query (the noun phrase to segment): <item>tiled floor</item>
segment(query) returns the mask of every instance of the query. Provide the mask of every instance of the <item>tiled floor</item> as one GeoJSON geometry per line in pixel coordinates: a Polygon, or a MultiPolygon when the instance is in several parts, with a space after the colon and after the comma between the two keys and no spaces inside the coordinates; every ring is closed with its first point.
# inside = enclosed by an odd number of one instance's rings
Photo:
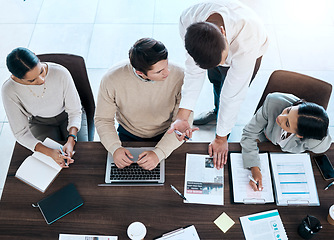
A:
{"type": "MultiPolygon", "coordinates": [[[[62,0],[0,0],[0,84],[8,78],[9,74],[5,66],[5,57],[14,48],[18,46],[28,47],[36,53],[67,52],[81,55],[85,58],[92,87],[96,98],[101,77],[112,64],[126,58],[129,47],[138,39],[142,37],[153,37],[164,42],[169,50],[169,59],[183,66],[185,58],[182,42],[178,32],[178,19],[182,10],[198,0],[140,0],[74,0],[70,1],[62,0]]],[[[240,112],[237,123],[230,136],[230,141],[239,141],[243,127],[250,119],[265,86],[266,82],[273,70],[280,69],[292,70],[319,78],[334,84],[334,62],[332,57],[334,53],[334,14],[334,1],[330,0],[265,0],[242,0],[242,2],[254,9],[263,20],[267,29],[271,42],[269,49],[263,59],[261,68],[248,93],[247,98],[240,112]]],[[[0,98],[0,151],[1,155],[0,168],[0,192],[3,186],[15,140],[12,134],[0,98]]],[[[207,80],[205,84],[196,108],[195,114],[211,109],[213,105],[212,100],[212,89],[207,80]]],[[[194,134],[194,141],[210,141],[214,135],[215,126],[208,124],[194,134]]],[[[330,117],[330,131],[334,136],[334,104],[331,100],[328,109],[330,117]]]]}

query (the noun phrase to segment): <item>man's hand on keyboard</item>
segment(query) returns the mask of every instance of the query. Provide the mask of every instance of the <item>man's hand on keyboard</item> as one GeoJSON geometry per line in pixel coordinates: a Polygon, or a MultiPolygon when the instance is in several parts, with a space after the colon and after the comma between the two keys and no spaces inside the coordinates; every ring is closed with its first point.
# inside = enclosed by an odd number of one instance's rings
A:
{"type": "Polygon", "coordinates": [[[139,155],[139,160],[138,158],[137,164],[144,169],[148,170],[152,170],[158,165],[159,161],[158,156],[152,151],[145,151],[139,155]]]}
{"type": "Polygon", "coordinates": [[[122,147],[120,147],[114,152],[113,156],[114,162],[118,168],[123,168],[132,164],[134,162],[128,158],[130,158],[132,159],[133,157],[130,152],[130,151],[122,147]]]}

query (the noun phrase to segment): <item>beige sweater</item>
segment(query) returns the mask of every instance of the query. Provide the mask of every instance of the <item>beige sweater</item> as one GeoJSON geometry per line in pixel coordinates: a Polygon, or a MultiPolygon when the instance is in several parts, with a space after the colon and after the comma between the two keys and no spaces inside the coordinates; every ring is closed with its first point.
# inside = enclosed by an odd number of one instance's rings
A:
{"type": "Polygon", "coordinates": [[[53,63],[48,63],[48,71],[45,77],[45,85],[46,89],[43,97],[37,97],[32,94],[35,93],[39,95],[43,94],[44,85],[26,85],[15,82],[13,79],[9,78],[2,86],[2,97],[8,120],[13,133],[17,141],[22,145],[33,151],[37,143],[41,142],[33,136],[29,128],[29,118],[32,116],[36,116],[48,118],[56,116],[64,111],[68,113],[68,122],[67,131],[72,127],[76,127],[80,131],[81,123],[81,104],[80,99],[72,78],[68,70],[63,66],[53,63]]]}
{"type": "MultiPolygon", "coordinates": [[[[166,132],[175,118],[177,113],[181,96],[181,87],[183,83],[184,74],[182,69],[172,64],[169,64],[170,75],[164,81],[146,82],[142,81],[136,76],[130,63],[126,61],[113,66],[104,76],[100,85],[95,116],[95,123],[101,142],[108,151],[113,154],[115,150],[121,147],[121,143],[117,134],[115,127],[115,114],[118,122],[128,131],[134,135],[144,138],[150,138],[166,132]]],[[[154,151],[157,155],[160,161],[168,157],[173,151],[183,143],[178,141],[174,134],[165,134],[155,147],[154,151]]]]}

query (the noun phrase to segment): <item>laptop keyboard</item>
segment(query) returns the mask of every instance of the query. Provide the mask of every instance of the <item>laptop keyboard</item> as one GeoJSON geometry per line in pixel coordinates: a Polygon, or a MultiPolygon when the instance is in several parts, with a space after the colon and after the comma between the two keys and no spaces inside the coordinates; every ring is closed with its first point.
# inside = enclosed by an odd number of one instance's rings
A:
{"type": "Polygon", "coordinates": [[[141,168],[138,164],[134,163],[129,166],[122,169],[117,168],[117,167],[113,162],[111,165],[111,171],[110,178],[112,181],[115,180],[134,180],[138,181],[153,180],[159,180],[160,178],[160,164],[154,169],[150,171],[145,169],[141,168]]]}

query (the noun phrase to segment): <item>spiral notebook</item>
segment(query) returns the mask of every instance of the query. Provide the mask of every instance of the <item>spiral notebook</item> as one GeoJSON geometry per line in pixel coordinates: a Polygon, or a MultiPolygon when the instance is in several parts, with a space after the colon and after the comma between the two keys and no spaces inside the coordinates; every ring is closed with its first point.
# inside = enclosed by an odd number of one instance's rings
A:
{"type": "Polygon", "coordinates": [[[43,199],[36,204],[32,204],[33,207],[38,207],[47,223],[50,224],[65,216],[79,207],[83,205],[83,201],[76,188],[73,184],[69,184],[51,195],[43,199]]]}

